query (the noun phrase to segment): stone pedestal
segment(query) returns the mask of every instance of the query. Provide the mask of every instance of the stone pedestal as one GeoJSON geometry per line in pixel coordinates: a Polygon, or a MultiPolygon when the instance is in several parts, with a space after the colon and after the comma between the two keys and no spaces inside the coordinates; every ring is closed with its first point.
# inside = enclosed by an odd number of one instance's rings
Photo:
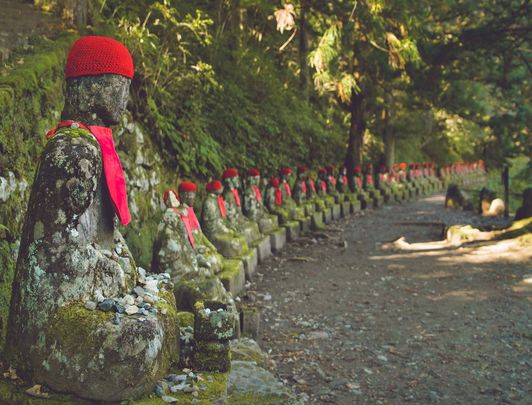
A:
{"type": "Polygon", "coordinates": [[[244,265],[245,275],[247,280],[251,280],[258,266],[258,249],[255,247],[250,247],[249,253],[241,257],[244,265]]]}
{"type": "Polygon", "coordinates": [[[254,339],[258,339],[260,334],[261,317],[261,313],[260,309],[254,306],[244,304],[240,306],[241,318],[242,318],[241,325],[241,332],[242,336],[254,339]]]}
{"type": "Polygon", "coordinates": [[[281,227],[276,230],[270,234],[271,250],[274,252],[278,252],[285,246],[287,238],[287,234],[286,229],[287,228],[281,227]]]}
{"type": "Polygon", "coordinates": [[[301,233],[306,233],[310,231],[311,223],[311,217],[306,217],[303,219],[298,221],[300,225],[300,229],[301,233]]]}
{"type": "Polygon", "coordinates": [[[340,204],[334,204],[332,208],[332,218],[335,220],[337,220],[341,218],[341,208],[340,204]]]}
{"type": "Polygon", "coordinates": [[[221,281],[227,291],[228,291],[235,297],[239,295],[243,291],[245,287],[245,276],[244,263],[242,260],[234,259],[225,259],[222,272],[218,273],[217,275],[221,281]]]}
{"type": "Polygon", "coordinates": [[[314,230],[319,230],[324,228],[325,227],[324,223],[323,212],[315,212],[311,217],[311,229],[314,230]]]}
{"type": "Polygon", "coordinates": [[[253,245],[257,248],[258,258],[258,262],[261,263],[269,257],[270,257],[272,253],[271,240],[269,235],[266,235],[256,243],[253,245]]]}
{"type": "Polygon", "coordinates": [[[341,216],[345,218],[346,217],[350,215],[351,211],[351,203],[348,201],[344,201],[341,205],[341,216]]]}
{"type": "Polygon", "coordinates": [[[354,202],[353,200],[350,205],[350,209],[351,213],[353,213],[361,211],[362,207],[362,205],[360,201],[354,202]]]}
{"type": "Polygon", "coordinates": [[[289,241],[293,241],[299,237],[300,233],[300,225],[298,221],[290,221],[284,225],[282,226],[286,229],[287,235],[287,240],[289,241]]]}
{"type": "Polygon", "coordinates": [[[323,212],[323,221],[326,223],[324,224],[329,224],[332,220],[332,208],[326,208],[323,212]]]}

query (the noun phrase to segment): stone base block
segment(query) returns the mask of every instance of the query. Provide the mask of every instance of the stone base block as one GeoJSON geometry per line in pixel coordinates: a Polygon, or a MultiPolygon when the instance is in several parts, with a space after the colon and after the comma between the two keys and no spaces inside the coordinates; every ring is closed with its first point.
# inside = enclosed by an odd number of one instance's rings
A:
{"type": "Polygon", "coordinates": [[[309,217],[307,217],[303,219],[298,221],[300,225],[300,229],[301,233],[306,233],[310,231],[311,223],[311,218],[309,217]]]}
{"type": "Polygon", "coordinates": [[[332,218],[335,220],[337,220],[341,218],[341,208],[340,204],[335,204],[332,208],[332,218]]]}
{"type": "Polygon", "coordinates": [[[352,201],[350,204],[350,212],[353,213],[361,211],[362,207],[362,205],[360,201],[352,201]]]}
{"type": "Polygon", "coordinates": [[[242,260],[234,259],[225,259],[222,272],[218,273],[217,275],[221,281],[227,291],[228,291],[235,297],[239,295],[243,291],[245,287],[245,276],[244,263],[242,260]]]}
{"type": "Polygon", "coordinates": [[[257,249],[258,257],[258,262],[261,263],[269,257],[270,257],[272,253],[271,240],[269,235],[266,235],[256,244],[255,245],[257,249]]]}
{"type": "Polygon", "coordinates": [[[248,280],[252,280],[258,266],[258,249],[255,247],[250,247],[250,250],[248,254],[244,256],[242,256],[242,260],[244,265],[245,277],[248,280]]]}
{"type": "Polygon", "coordinates": [[[305,211],[305,215],[307,216],[311,216],[316,210],[314,204],[310,203],[307,203],[304,207],[305,211]]]}
{"type": "Polygon", "coordinates": [[[300,233],[300,226],[299,222],[295,221],[291,221],[286,224],[282,226],[285,227],[288,241],[293,241],[299,237],[300,233]]]}
{"type": "Polygon", "coordinates": [[[377,197],[377,196],[373,198],[373,207],[376,208],[382,207],[384,203],[384,200],[382,196],[377,197]]]}
{"type": "Polygon", "coordinates": [[[325,228],[324,220],[322,212],[315,212],[311,217],[311,229],[314,230],[321,230],[325,228]]]}
{"type": "Polygon", "coordinates": [[[228,342],[214,342],[194,341],[194,350],[192,362],[194,370],[201,371],[208,371],[227,372],[231,369],[230,347],[228,342]]]}
{"type": "Polygon", "coordinates": [[[285,245],[286,244],[287,236],[286,228],[282,227],[281,227],[271,233],[270,235],[271,249],[273,252],[277,252],[281,250],[285,245]]]}
{"type": "Polygon", "coordinates": [[[332,208],[326,208],[323,212],[323,219],[325,223],[325,224],[329,224],[332,220],[332,208]]]}
{"type": "Polygon", "coordinates": [[[351,203],[348,201],[344,201],[341,205],[341,215],[342,217],[346,217],[350,215],[351,211],[351,203]]]}
{"type": "Polygon", "coordinates": [[[253,306],[247,305],[243,305],[240,307],[241,319],[241,332],[242,336],[254,339],[258,339],[260,333],[261,317],[261,313],[260,308],[253,306]]]}

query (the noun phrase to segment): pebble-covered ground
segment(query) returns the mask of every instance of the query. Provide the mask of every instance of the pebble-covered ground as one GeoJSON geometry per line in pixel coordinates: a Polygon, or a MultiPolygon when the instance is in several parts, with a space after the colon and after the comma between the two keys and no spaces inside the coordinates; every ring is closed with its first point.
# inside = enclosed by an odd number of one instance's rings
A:
{"type": "Polygon", "coordinates": [[[414,251],[390,249],[387,243],[402,236],[411,243],[441,240],[442,224],[482,222],[479,217],[470,213],[443,210],[443,196],[437,196],[365,213],[334,223],[324,232],[300,239],[260,267],[257,281],[247,296],[263,309],[261,346],[273,358],[275,373],[296,391],[305,402],[316,404],[400,404],[404,403],[479,404],[530,404],[532,382],[532,332],[531,305],[532,249],[502,243],[484,242],[462,247],[414,251]]]}

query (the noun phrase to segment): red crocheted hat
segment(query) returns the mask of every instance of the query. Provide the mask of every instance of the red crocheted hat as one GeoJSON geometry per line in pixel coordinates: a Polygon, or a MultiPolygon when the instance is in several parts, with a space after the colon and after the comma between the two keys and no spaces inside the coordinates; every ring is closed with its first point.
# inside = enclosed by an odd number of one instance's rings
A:
{"type": "Polygon", "coordinates": [[[206,190],[211,192],[221,190],[223,187],[222,183],[218,180],[213,180],[215,181],[212,181],[206,185],[206,190]]]}
{"type": "Polygon", "coordinates": [[[239,175],[238,170],[235,168],[227,168],[223,173],[222,177],[225,179],[229,178],[238,177],[239,175]]]}
{"type": "Polygon", "coordinates": [[[327,166],[327,171],[330,173],[334,172],[336,169],[334,165],[330,164],[331,165],[327,166]]]}
{"type": "Polygon", "coordinates": [[[169,197],[170,193],[174,194],[175,198],[178,199],[179,199],[178,195],[174,189],[168,189],[164,194],[163,199],[165,204],[169,203],[168,202],[169,197]]]}
{"type": "Polygon", "coordinates": [[[373,167],[373,165],[371,164],[367,164],[366,166],[366,170],[368,171],[372,171],[373,167]]]}
{"type": "Polygon", "coordinates": [[[281,167],[279,170],[279,174],[282,175],[290,175],[292,174],[292,170],[288,167],[281,167]]]}
{"type": "Polygon", "coordinates": [[[278,178],[272,178],[270,182],[270,185],[274,187],[279,187],[280,182],[278,178]]]}
{"type": "Polygon", "coordinates": [[[360,172],[362,171],[360,166],[355,166],[354,169],[354,173],[358,174],[362,173],[360,172]]]}
{"type": "Polygon", "coordinates": [[[397,164],[393,164],[392,167],[394,170],[398,169],[399,165],[397,164]]]}
{"type": "Polygon", "coordinates": [[[318,173],[321,174],[327,174],[327,170],[325,168],[321,168],[323,169],[320,169],[318,173]]]}
{"type": "Polygon", "coordinates": [[[305,173],[307,171],[307,167],[303,165],[297,167],[297,173],[305,173]]]}
{"type": "Polygon", "coordinates": [[[179,193],[180,192],[195,192],[197,191],[197,187],[195,183],[191,182],[181,182],[178,188],[179,193]]]}
{"type": "Polygon", "coordinates": [[[260,171],[258,169],[254,168],[250,168],[247,173],[249,177],[259,177],[260,175],[260,171]]]}
{"type": "Polygon", "coordinates": [[[403,162],[399,164],[400,169],[404,169],[403,170],[407,168],[407,164],[403,162]]]}
{"type": "Polygon", "coordinates": [[[65,78],[72,78],[84,76],[107,74],[117,74],[132,79],[134,74],[134,67],[131,55],[126,47],[121,43],[111,38],[99,36],[85,36],[78,39],[71,48],[68,55],[65,70],[65,78]]]}

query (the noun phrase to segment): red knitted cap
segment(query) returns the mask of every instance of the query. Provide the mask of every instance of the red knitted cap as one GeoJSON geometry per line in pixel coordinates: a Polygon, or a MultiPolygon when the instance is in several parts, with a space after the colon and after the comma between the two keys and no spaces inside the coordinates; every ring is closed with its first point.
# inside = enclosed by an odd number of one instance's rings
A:
{"type": "Polygon", "coordinates": [[[336,169],[334,165],[330,164],[331,165],[327,166],[327,171],[330,173],[334,172],[336,169]]]}
{"type": "Polygon", "coordinates": [[[325,168],[321,168],[323,169],[320,169],[318,173],[321,174],[327,174],[327,170],[325,168]]]}
{"type": "Polygon", "coordinates": [[[300,173],[305,173],[307,171],[307,167],[303,165],[297,167],[297,172],[300,173]]]}
{"type": "Polygon", "coordinates": [[[179,199],[178,195],[174,189],[168,189],[164,194],[163,199],[165,204],[169,203],[168,202],[169,197],[170,193],[173,193],[178,201],[179,199]]]}
{"type": "Polygon", "coordinates": [[[132,58],[127,48],[121,43],[111,38],[99,36],[85,36],[79,38],[73,45],[70,50],[67,59],[65,70],[65,78],[72,78],[84,76],[107,74],[117,74],[132,79],[134,74],[134,67],[132,58]]]}
{"type": "Polygon", "coordinates": [[[354,168],[354,172],[358,174],[362,173],[361,172],[361,167],[359,166],[355,166],[354,168]]]}
{"type": "Polygon", "coordinates": [[[223,186],[221,182],[218,180],[214,180],[206,185],[206,190],[209,191],[216,191],[221,190],[223,186]]]}
{"type": "Polygon", "coordinates": [[[392,168],[395,170],[399,167],[398,164],[393,164],[392,168]]]}
{"type": "Polygon", "coordinates": [[[283,167],[279,169],[279,174],[282,175],[290,175],[292,174],[292,170],[288,167],[283,167]]]}
{"type": "Polygon", "coordinates": [[[230,178],[237,177],[239,176],[238,171],[236,168],[227,168],[223,173],[222,177],[225,179],[230,178]]]}
{"type": "Polygon", "coordinates": [[[407,164],[403,162],[399,164],[400,169],[404,169],[403,170],[407,168],[407,164]]]}
{"type": "Polygon", "coordinates": [[[254,168],[250,168],[247,173],[249,177],[256,177],[260,176],[260,171],[258,169],[254,168]]]}
{"type": "Polygon", "coordinates": [[[270,182],[270,185],[274,187],[279,187],[280,182],[278,178],[272,178],[270,182]]]}
{"type": "Polygon", "coordinates": [[[195,183],[191,182],[181,182],[178,188],[179,193],[180,192],[195,192],[197,191],[197,187],[195,183]]]}

